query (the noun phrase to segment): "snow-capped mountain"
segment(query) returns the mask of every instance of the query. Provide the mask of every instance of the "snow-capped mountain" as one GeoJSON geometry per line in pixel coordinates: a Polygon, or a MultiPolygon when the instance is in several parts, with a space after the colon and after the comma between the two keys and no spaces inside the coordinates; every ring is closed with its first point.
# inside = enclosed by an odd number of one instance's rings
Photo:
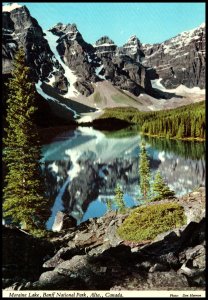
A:
{"type": "Polygon", "coordinates": [[[175,88],[182,84],[189,88],[196,87],[205,88],[205,62],[206,58],[205,39],[206,41],[205,22],[198,27],[192,30],[183,32],[175,37],[165,41],[160,44],[155,44],[151,45],[147,44],[143,44],[142,48],[145,54],[145,58],[142,64],[155,68],[157,72],[162,79],[161,83],[168,88],[175,88]]]}
{"type": "MultiPolygon", "coordinates": [[[[2,30],[3,34],[2,55],[3,74],[10,74],[12,67],[12,61],[15,53],[20,46],[24,47],[26,54],[26,62],[31,68],[37,91],[43,98],[47,100],[55,114],[61,109],[68,112],[76,118],[81,113],[94,111],[99,108],[121,106],[132,106],[142,110],[159,109],[166,108],[165,100],[158,101],[157,99],[169,99],[175,95],[160,89],[160,85],[155,86],[157,80],[167,88],[175,88],[183,84],[188,88],[193,87],[205,88],[205,26],[203,25],[196,29],[182,34],[161,44],[151,45],[143,45],[136,36],[132,36],[123,47],[118,47],[108,36],[103,36],[92,45],[85,41],[75,24],[65,24],[59,23],[45,31],[39,26],[38,21],[31,16],[28,8],[14,3],[3,6],[3,22],[2,30]]],[[[187,103],[179,99],[172,104],[170,100],[168,105],[179,106],[187,103]]]]}

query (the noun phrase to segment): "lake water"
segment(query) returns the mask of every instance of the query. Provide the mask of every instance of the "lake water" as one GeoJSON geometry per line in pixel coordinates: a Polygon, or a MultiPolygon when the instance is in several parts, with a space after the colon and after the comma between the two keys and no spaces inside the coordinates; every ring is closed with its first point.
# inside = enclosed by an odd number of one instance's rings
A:
{"type": "Polygon", "coordinates": [[[128,208],[139,204],[138,199],[139,194],[138,189],[139,176],[138,171],[140,147],[142,140],[145,140],[147,152],[150,160],[150,167],[153,174],[158,168],[167,182],[170,188],[174,190],[177,196],[185,194],[200,186],[205,184],[205,143],[197,142],[189,142],[143,137],[139,135],[137,130],[129,129],[125,129],[114,132],[103,132],[87,127],[79,127],[75,130],[66,131],[59,135],[49,144],[42,146],[43,163],[47,186],[47,195],[51,205],[51,216],[47,223],[47,228],[51,229],[57,212],[62,211],[66,212],[77,220],[77,224],[79,224],[87,219],[104,215],[107,210],[106,200],[113,199],[116,185],[120,184],[123,188],[125,204],[128,208]]]}

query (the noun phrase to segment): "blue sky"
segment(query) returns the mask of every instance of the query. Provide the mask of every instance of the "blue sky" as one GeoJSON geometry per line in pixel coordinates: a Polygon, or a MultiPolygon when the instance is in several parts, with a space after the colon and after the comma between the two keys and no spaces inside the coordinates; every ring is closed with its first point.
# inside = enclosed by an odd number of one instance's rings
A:
{"type": "Polygon", "coordinates": [[[48,29],[58,22],[66,23],[76,23],[79,30],[86,41],[93,44],[99,38],[104,35],[108,36],[119,46],[123,45],[132,35],[136,35],[142,43],[154,43],[161,42],[174,36],[181,32],[195,28],[205,21],[205,3],[147,3],[98,3],[69,3],[61,2],[57,3],[43,2],[17,2],[21,5],[26,5],[30,11],[31,15],[39,22],[43,29],[48,29]]]}

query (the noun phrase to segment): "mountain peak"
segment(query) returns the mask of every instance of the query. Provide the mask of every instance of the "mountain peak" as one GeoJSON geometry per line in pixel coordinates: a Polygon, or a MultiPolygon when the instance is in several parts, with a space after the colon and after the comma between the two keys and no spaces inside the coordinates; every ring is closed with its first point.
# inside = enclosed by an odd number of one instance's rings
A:
{"type": "Polygon", "coordinates": [[[144,55],[140,48],[142,46],[140,41],[137,37],[136,35],[132,35],[128,40],[127,43],[124,44],[122,48],[121,46],[119,50],[120,55],[129,55],[134,57],[136,54],[137,58],[137,61],[141,61],[141,59],[144,55]]]}
{"type": "Polygon", "coordinates": [[[15,9],[18,8],[23,7],[17,3],[10,3],[6,5],[3,5],[2,10],[4,12],[10,12],[15,9]]]}
{"type": "Polygon", "coordinates": [[[130,41],[139,42],[137,41],[141,42],[140,41],[137,37],[136,35],[132,35],[129,39],[128,42],[130,41]]]}
{"type": "Polygon", "coordinates": [[[102,36],[101,38],[96,41],[94,46],[96,47],[97,46],[106,46],[115,45],[114,41],[112,40],[107,36],[102,36]]]}
{"type": "Polygon", "coordinates": [[[141,43],[139,39],[138,39],[136,35],[132,35],[128,40],[126,44],[123,45],[124,49],[126,47],[133,46],[131,47],[135,46],[139,48],[141,47],[141,43]]]}
{"type": "Polygon", "coordinates": [[[75,39],[78,33],[78,31],[77,27],[75,23],[71,24],[70,23],[66,24],[60,22],[56,24],[51,28],[47,31],[51,31],[54,34],[61,37],[68,36],[70,40],[71,39],[75,39]]]}

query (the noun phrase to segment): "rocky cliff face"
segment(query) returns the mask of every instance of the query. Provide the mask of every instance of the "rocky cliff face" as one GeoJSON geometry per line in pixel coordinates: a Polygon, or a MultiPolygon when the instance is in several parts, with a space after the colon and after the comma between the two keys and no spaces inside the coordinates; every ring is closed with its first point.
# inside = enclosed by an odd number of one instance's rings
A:
{"type": "Polygon", "coordinates": [[[8,75],[11,71],[14,54],[20,46],[24,47],[26,54],[26,60],[32,71],[32,75],[36,84],[37,92],[52,106],[56,105],[58,109],[51,108],[54,112],[59,111],[58,118],[64,109],[77,117],[76,112],[81,113],[77,108],[77,103],[88,106],[83,108],[81,112],[88,112],[97,107],[101,101],[99,95],[100,91],[107,97],[101,107],[112,106],[130,106],[139,107],[140,100],[148,110],[147,100],[137,98],[146,94],[150,99],[161,98],[166,99],[163,92],[158,95],[152,85],[151,80],[162,78],[161,82],[165,87],[174,88],[181,84],[190,87],[205,88],[205,26],[203,25],[194,30],[186,32],[160,44],[148,45],[143,45],[136,36],[132,36],[122,47],[118,47],[109,37],[103,36],[92,45],[85,41],[75,24],[65,24],[59,23],[48,30],[43,32],[37,21],[31,16],[27,7],[12,4],[3,6],[3,36],[2,51],[3,73],[8,75]],[[74,105],[68,100],[76,100],[74,105]],[[122,97],[126,98],[120,101],[122,97]]]}
{"type": "Polygon", "coordinates": [[[188,31],[183,32],[175,37],[172,38],[160,44],[155,44],[151,45],[147,44],[143,44],[143,50],[145,54],[145,58],[143,64],[153,67],[162,79],[161,83],[168,88],[174,88],[182,84],[188,87],[192,88],[197,86],[201,88],[205,88],[205,65],[206,59],[205,40],[206,36],[205,29],[205,22],[202,25],[195,29],[188,31]]]}
{"type": "Polygon", "coordinates": [[[62,67],[59,63],[55,58],[49,46],[42,29],[39,25],[36,19],[31,16],[29,11],[26,6],[20,6],[7,12],[7,9],[3,9],[2,32],[3,30],[2,58],[3,74],[7,74],[11,73],[12,67],[12,62],[15,53],[19,47],[23,47],[25,51],[26,55],[26,62],[31,68],[32,76],[35,82],[42,81],[50,82],[51,73],[56,69],[56,86],[59,92],[67,91],[67,81],[64,75],[64,71],[62,67]]]}
{"type": "Polygon", "coordinates": [[[117,47],[114,42],[108,36],[104,36],[97,40],[94,46],[94,47],[96,50],[97,55],[101,57],[103,56],[107,56],[111,57],[115,55],[115,50],[116,52],[117,47]]]}
{"type": "Polygon", "coordinates": [[[66,24],[59,23],[48,30],[52,35],[43,32],[37,21],[31,16],[25,5],[12,8],[14,9],[3,9],[3,73],[10,73],[12,68],[12,60],[17,49],[22,45],[26,52],[26,57],[28,65],[32,67],[34,80],[47,83],[53,87],[59,93],[65,95],[66,98],[71,97],[75,97],[80,93],[81,95],[88,96],[94,92],[93,84],[98,81],[109,80],[112,84],[137,96],[143,91],[151,91],[150,77],[146,67],[142,66],[141,59],[144,55],[141,49],[141,44],[137,37],[133,37],[122,47],[118,48],[112,40],[105,36],[100,38],[93,46],[85,41],[75,24],[66,24]],[[70,88],[76,90],[78,93],[70,93],[70,88]],[[69,70],[65,70],[67,66],[69,70]]]}
{"type": "Polygon", "coordinates": [[[41,28],[35,19],[31,17],[29,12],[27,8],[25,6],[14,9],[10,11],[3,11],[3,50],[3,73],[10,73],[12,66],[12,60],[16,51],[19,47],[23,46],[26,52],[26,58],[27,62],[31,67],[33,71],[33,75],[37,81],[38,76],[39,77],[45,78],[49,73],[52,67],[52,63],[51,60],[52,54],[48,45],[46,41],[43,36],[43,32],[41,28]]]}
{"type": "Polygon", "coordinates": [[[154,79],[158,78],[156,74],[152,68],[152,76],[150,76],[148,69],[142,65],[142,58],[144,57],[144,53],[141,49],[141,44],[136,36],[131,37],[123,47],[117,47],[113,41],[108,37],[104,36],[97,41],[94,46],[96,50],[97,55],[101,58],[102,62],[99,75],[103,76],[101,78],[109,80],[116,86],[117,86],[123,90],[127,90],[137,96],[143,91],[146,91],[147,93],[151,93],[151,84],[150,79],[154,79]]]}
{"type": "Polygon", "coordinates": [[[74,85],[77,90],[83,95],[88,96],[94,91],[91,82],[96,82],[96,76],[94,70],[95,66],[98,66],[97,58],[94,52],[95,52],[93,46],[85,42],[82,36],[78,30],[75,24],[62,25],[64,24],[59,23],[53,27],[49,30],[55,35],[59,36],[57,43],[57,50],[62,60],[78,77],[74,85]]]}

